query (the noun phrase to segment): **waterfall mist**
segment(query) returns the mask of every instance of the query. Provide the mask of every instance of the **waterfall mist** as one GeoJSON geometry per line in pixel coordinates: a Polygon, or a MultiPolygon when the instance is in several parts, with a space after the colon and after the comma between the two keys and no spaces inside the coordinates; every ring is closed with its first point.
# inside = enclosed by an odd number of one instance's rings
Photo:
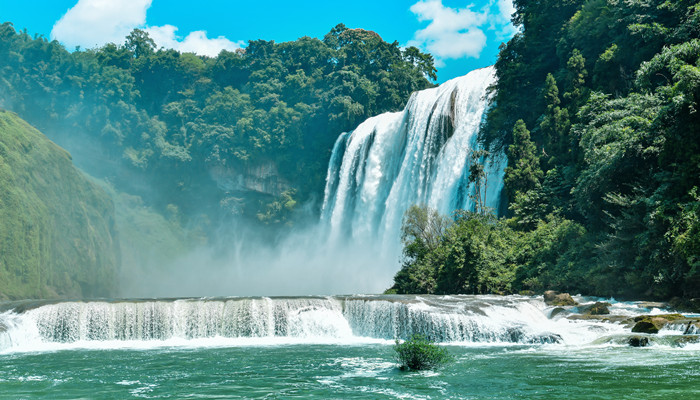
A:
{"type": "MultiPolygon", "coordinates": [[[[123,274],[122,295],[128,297],[304,295],[380,293],[391,286],[393,276],[399,270],[401,253],[400,228],[403,214],[412,204],[425,204],[448,216],[456,209],[474,209],[476,188],[468,180],[471,152],[478,148],[478,131],[488,104],[487,89],[495,80],[494,68],[484,68],[447,82],[438,87],[413,93],[404,111],[379,115],[368,119],[351,132],[340,135],[335,144],[329,164],[320,219],[307,209],[307,222],[272,238],[245,224],[230,226],[217,234],[217,243],[203,243],[193,250],[166,261],[151,260],[140,266],[128,266],[129,274],[123,274]]],[[[486,205],[494,209],[498,206],[505,161],[502,156],[483,159],[487,174],[486,205]]],[[[132,256],[131,262],[143,262],[132,256]]]]}

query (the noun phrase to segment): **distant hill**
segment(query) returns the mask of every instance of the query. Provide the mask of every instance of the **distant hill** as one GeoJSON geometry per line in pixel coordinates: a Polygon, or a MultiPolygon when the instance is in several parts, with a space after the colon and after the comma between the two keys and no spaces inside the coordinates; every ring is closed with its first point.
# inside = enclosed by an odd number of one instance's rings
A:
{"type": "Polygon", "coordinates": [[[114,224],[114,206],[109,196],[99,187],[90,181],[73,165],[70,154],[52,142],[37,130],[11,112],[0,110],[0,299],[71,297],[101,297],[114,295],[119,264],[118,242],[114,224]]]}

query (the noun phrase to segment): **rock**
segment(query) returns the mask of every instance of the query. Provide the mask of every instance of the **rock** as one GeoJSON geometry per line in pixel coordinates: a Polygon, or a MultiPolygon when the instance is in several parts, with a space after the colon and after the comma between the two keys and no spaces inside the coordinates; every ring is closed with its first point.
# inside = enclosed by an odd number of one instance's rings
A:
{"type": "Polygon", "coordinates": [[[686,319],[677,319],[669,322],[665,328],[676,331],[681,332],[685,335],[689,335],[700,334],[700,319],[684,318],[686,319]]]}
{"type": "Polygon", "coordinates": [[[611,336],[606,336],[596,339],[592,344],[605,344],[607,343],[619,345],[628,345],[632,347],[644,347],[654,345],[674,347],[682,347],[686,345],[700,343],[700,335],[648,335],[613,335],[611,336]]]}
{"type": "Polygon", "coordinates": [[[639,333],[643,333],[656,334],[671,321],[682,320],[686,318],[680,314],[663,314],[661,315],[646,315],[635,317],[634,320],[635,324],[632,329],[632,332],[639,333]]]}
{"type": "Polygon", "coordinates": [[[520,328],[515,327],[511,327],[506,330],[504,337],[505,341],[511,342],[514,343],[520,343],[524,340],[525,336],[525,335],[524,331],[520,328]]]}
{"type": "Polygon", "coordinates": [[[637,307],[641,308],[650,309],[656,308],[663,309],[668,307],[669,306],[665,303],[659,302],[641,302],[637,304],[637,307]]]}
{"type": "Polygon", "coordinates": [[[528,342],[534,344],[554,344],[561,343],[563,339],[559,334],[551,333],[544,333],[539,335],[528,338],[528,342]]]}
{"type": "Polygon", "coordinates": [[[603,322],[616,323],[622,323],[627,325],[631,328],[634,324],[628,316],[616,315],[588,315],[574,314],[567,317],[567,319],[574,320],[595,320],[603,322]]]}
{"type": "Polygon", "coordinates": [[[610,314],[609,308],[611,304],[607,302],[596,302],[596,303],[579,307],[579,313],[586,315],[606,315],[610,314]]]}
{"type": "Polygon", "coordinates": [[[630,336],[628,340],[629,345],[633,347],[645,347],[649,345],[649,339],[648,337],[640,336],[630,336]]]}
{"type": "Polygon", "coordinates": [[[520,295],[527,296],[534,296],[535,294],[535,292],[531,290],[523,290],[519,292],[520,295]]]}
{"type": "Polygon", "coordinates": [[[549,290],[550,291],[545,291],[544,296],[544,300],[547,305],[556,306],[574,306],[579,304],[567,293],[560,293],[555,291],[549,290]]]}
{"type": "Polygon", "coordinates": [[[550,311],[548,318],[551,319],[555,318],[558,315],[563,315],[570,314],[570,311],[567,310],[562,307],[556,307],[550,311]]]}

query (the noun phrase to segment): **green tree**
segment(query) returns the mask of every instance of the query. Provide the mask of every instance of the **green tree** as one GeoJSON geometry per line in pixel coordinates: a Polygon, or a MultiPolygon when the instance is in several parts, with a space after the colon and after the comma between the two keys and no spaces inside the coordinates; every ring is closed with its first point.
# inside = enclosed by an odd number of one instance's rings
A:
{"type": "Polygon", "coordinates": [[[535,143],[531,140],[530,135],[523,120],[517,120],[513,130],[513,134],[512,144],[508,148],[508,166],[505,170],[504,183],[510,199],[514,200],[518,193],[524,194],[531,190],[538,188],[543,177],[543,173],[540,167],[540,161],[535,143]]]}

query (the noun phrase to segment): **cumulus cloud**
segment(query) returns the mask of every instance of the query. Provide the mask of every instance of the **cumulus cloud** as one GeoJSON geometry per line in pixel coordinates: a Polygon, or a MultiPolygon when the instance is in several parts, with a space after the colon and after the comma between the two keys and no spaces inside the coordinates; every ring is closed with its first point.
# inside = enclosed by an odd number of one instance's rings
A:
{"type": "Polygon", "coordinates": [[[511,18],[515,11],[515,7],[513,5],[512,0],[498,0],[498,6],[499,14],[495,21],[496,29],[501,39],[505,38],[509,38],[517,32],[517,28],[510,23],[511,18]]]}
{"type": "Polygon", "coordinates": [[[142,26],[146,23],[146,11],[151,6],[152,0],[79,0],[77,4],[68,10],[64,16],[55,23],[51,33],[51,38],[58,40],[70,48],[77,46],[90,48],[111,42],[122,43],[124,39],[134,28],[142,26]]]}
{"type": "Polygon", "coordinates": [[[206,31],[193,31],[183,38],[177,35],[178,27],[171,25],[149,27],[146,22],[147,11],[151,6],[153,0],[79,0],[54,26],[51,33],[51,38],[60,41],[69,48],[76,46],[91,48],[109,43],[123,43],[127,35],[135,28],[143,29],[147,31],[158,47],[175,49],[181,52],[192,52],[200,55],[215,56],[223,49],[231,51],[242,47],[243,41],[233,42],[222,36],[208,39],[206,31]]]}
{"type": "Polygon", "coordinates": [[[158,47],[171,48],[184,53],[189,52],[207,56],[214,57],[222,50],[227,50],[232,51],[243,47],[243,41],[233,42],[222,36],[215,38],[208,38],[206,31],[195,31],[190,33],[183,39],[176,34],[177,27],[170,25],[148,27],[146,30],[158,47]]]}
{"type": "Polygon", "coordinates": [[[510,16],[513,12],[512,0],[490,0],[482,7],[477,9],[474,5],[456,9],[444,6],[441,0],[421,0],[411,6],[410,11],[416,15],[418,21],[423,22],[430,21],[427,27],[417,31],[407,45],[419,47],[433,54],[437,60],[437,65],[442,64],[444,59],[456,59],[468,57],[478,58],[487,43],[487,35],[485,31],[495,31],[498,38],[510,37],[515,31],[510,22],[510,16]]]}

